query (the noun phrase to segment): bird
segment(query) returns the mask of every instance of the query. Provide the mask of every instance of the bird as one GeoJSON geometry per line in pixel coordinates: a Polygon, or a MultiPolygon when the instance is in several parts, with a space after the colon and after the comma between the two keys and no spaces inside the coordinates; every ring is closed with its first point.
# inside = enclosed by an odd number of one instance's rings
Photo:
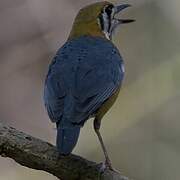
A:
{"type": "Polygon", "coordinates": [[[133,19],[121,19],[114,17],[123,10],[131,6],[128,4],[115,5],[107,1],[103,1],[101,2],[94,3],[80,9],[74,21],[69,36],[63,46],[58,49],[49,67],[45,81],[44,88],[44,103],[48,114],[51,121],[56,124],[57,129],[56,144],[59,154],[63,156],[67,156],[71,154],[78,141],[81,129],[87,120],[93,119],[93,126],[98,138],[105,157],[105,167],[109,169],[113,170],[111,162],[100,132],[101,120],[117,99],[122,83],[124,76],[124,64],[123,59],[118,49],[111,40],[115,31],[120,25],[133,22],[133,19]]]}

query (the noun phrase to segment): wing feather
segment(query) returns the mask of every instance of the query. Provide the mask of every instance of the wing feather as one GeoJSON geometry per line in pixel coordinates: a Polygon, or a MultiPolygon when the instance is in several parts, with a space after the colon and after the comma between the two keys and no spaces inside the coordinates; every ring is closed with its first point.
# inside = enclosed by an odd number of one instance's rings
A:
{"type": "Polygon", "coordinates": [[[54,60],[50,66],[45,85],[44,95],[44,99],[47,110],[51,120],[54,122],[65,121],[69,123],[83,125],[85,121],[97,111],[103,103],[105,101],[112,96],[112,95],[119,87],[123,78],[122,59],[116,47],[111,43],[101,38],[82,37],[76,40],[66,43],[58,52],[54,60]]]}

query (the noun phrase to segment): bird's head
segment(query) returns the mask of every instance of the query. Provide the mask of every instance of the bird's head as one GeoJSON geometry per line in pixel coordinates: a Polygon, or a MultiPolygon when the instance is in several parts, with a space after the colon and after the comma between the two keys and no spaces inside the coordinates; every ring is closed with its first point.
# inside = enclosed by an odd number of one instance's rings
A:
{"type": "Polygon", "coordinates": [[[130,5],[128,4],[124,4],[118,5],[116,6],[109,2],[105,1],[101,2],[100,2],[92,4],[81,9],[77,15],[74,22],[69,38],[70,39],[85,35],[96,36],[104,37],[110,40],[111,40],[113,32],[119,25],[132,22],[135,20],[129,19],[119,19],[115,17],[116,15],[124,9],[130,7],[130,5]]]}

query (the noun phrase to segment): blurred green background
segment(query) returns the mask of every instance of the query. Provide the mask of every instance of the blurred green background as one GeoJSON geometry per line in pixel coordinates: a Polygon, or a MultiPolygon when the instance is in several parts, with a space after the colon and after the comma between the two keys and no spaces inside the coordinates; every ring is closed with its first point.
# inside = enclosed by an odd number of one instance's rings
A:
{"type": "MultiPolygon", "coordinates": [[[[102,133],[114,166],[126,175],[137,180],[179,180],[180,176],[180,81],[180,1],[176,0],[134,0],[130,1],[115,1],[118,2],[128,2],[135,5],[120,16],[126,17],[135,18],[137,22],[127,25],[121,26],[114,40],[125,60],[126,74],[125,80],[117,102],[104,118],[102,125],[102,133]]],[[[55,134],[54,125],[50,123],[43,105],[42,95],[43,93],[43,84],[49,63],[56,51],[66,40],[70,31],[72,23],[76,14],[81,7],[93,2],[95,0],[24,0],[0,0],[0,7],[0,100],[0,121],[44,140],[55,143],[55,134]]],[[[16,164],[13,160],[0,157],[0,180],[41,180],[54,180],[57,179],[48,173],[28,169],[16,164]]],[[[98,141],[92,127],[92,121],[89,121],[82,130],[78,144],[73,152],[84,157],[97,162],[103,161],[103,155],[98,141]]]]}

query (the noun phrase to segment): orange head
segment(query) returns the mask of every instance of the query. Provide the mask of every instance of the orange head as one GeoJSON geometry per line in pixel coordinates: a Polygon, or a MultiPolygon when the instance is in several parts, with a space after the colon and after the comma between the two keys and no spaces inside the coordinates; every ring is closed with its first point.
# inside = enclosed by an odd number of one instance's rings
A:
{"type": "Polygon", "coordinates": [[[85,35],[96,36],[105,37],[103,38],[111,39],[114,29],[119,25],[125,23],[133,22],[135,20],[128,19],[124,20],[115,18],[115,15],[121,11],[122,10],[130,6],[131,5],[125,4],[124,4],[116,6],[109,2],[105,1],[101,2],[100,2],[89,5],[81,9],[77,15],[74,22],[69,38],[70,39],[85,35]]]}

